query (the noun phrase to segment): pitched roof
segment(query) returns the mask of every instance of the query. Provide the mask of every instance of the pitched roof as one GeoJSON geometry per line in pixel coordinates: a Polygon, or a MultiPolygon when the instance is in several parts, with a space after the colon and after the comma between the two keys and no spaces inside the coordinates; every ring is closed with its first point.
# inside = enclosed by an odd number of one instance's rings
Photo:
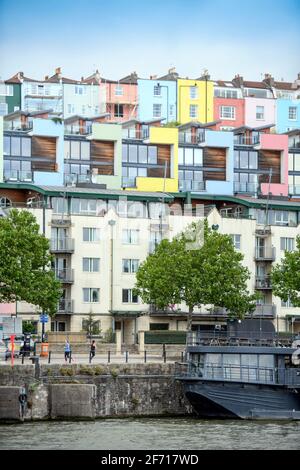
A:
{"type": "Polygon", "coordinates": [[[161,77],[158,77],[157,80],[174,81],[175,81],[179,78],[180,78],[178,73],[176,72],[168,72],[167,74],[161,77]]]}
{"type": "Polygon", "coordinates": [[[293,91],[297,90],[300,86],[296,87],[295,87],[294,83],[288,82],[275,81],[274,84],[274,88],[280,89],[283,90],[288,90],[293,91]]]}
{"type": "Polygon", "coordinates": [[[128,84],[137,84],[138,76],[136,72],[134,72],[119,80],[119,83],[128,84]]]}
{"type": "Polygon", "coordinates": [[[68,84],[79,84],[80,82],[80,81],[71,79],[64,77],[60,77],[58,74],[54,74],[54,75],[44,80],[47,83],[60,83],[60,82],[68,84]]]}
{"type": "Polygon", "coordinates": [[[267,84],[263,82],[251,81],[244,81],[243,84],[244,87],[249,88],[247,87],[252,88],[268,89],[270,88],[267,84]]]}
{"type": "Polygon", "coordinates": [[[22,83],[21,76],[20,77],[21,72],[19,72],[17,73],[8,79],[4,81],[6,82],[4,83],[11,83],[20,84],[22,83]]]}

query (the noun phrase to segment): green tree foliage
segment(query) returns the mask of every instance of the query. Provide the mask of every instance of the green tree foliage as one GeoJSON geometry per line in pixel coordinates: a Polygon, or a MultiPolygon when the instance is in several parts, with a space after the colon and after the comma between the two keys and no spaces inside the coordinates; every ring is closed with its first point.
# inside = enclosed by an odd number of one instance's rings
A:
{"type": "Polygon", "coordinates": [[[191,329],[192,315],[195,306],[208,305],[226,308],[232,318],[241,318],[248,312],[252,312],[255,308],[256,295],[250,295],[247,289],[247,282],[250,276],[248,269],[241,264],[243,255],[235,250],[230,236],[221,234],[209,228],[207,222],[203,224],[199,222],[188,227],[186,231],[176,237],[172,241],[164,240],[160,243],[153,254],[149,255],[145,262],[141,264],[136,276],[136,291],[145,303],[153,304],[162,309],[170,305],[185,302],[188,307],[188,329],[191,329]]]}
{"type": "Polygon", "coordinates": [[[286,251],[284,256],[280,263],[277,263],[273,268],[271,272],[271,281],[274,295],[279,296],[285,303],[289,299],[295,307],[300,307],[300,236],[298,236],[296,240],[296,250],[291,252],[286,251]]]}
{"type": "Polygon", "coordinates": [[[0,302],[6,302],[25,301],[36,306],[46,313],[52,316],[57,312],[57,306],[61,293],[60,281],[56,280],[54,272],[50,270],[52,257],[49,253],[49,242],[45,237],[39,233],[39,227],[34,216],[29,211],[19,211],[13,208],[7,216],[0,218],[0,302]]]}
{"type": "Polygon", "coordinates": [[[88,319],[83,320],[83,330],[87,332],[88,336],[97,335],[100,333],[99,322],[99,320],[95,320],[94,316],[93,316],[92,312],[90,312],[87,318],[88,319]]]}

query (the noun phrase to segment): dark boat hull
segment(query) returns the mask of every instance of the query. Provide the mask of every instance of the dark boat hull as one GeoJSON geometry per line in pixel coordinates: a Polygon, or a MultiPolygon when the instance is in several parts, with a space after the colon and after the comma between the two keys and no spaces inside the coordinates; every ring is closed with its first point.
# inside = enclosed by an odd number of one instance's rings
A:
{"type": "Polygon", "coordinates": [[[286,388],[269,384],[265,385],[228,382],[187,380],[184,380],[185,395],[193,407],[199,417],[219,419],[221,418],[260,419],[291,419],[300,420],[300,390],[286,388]]]}

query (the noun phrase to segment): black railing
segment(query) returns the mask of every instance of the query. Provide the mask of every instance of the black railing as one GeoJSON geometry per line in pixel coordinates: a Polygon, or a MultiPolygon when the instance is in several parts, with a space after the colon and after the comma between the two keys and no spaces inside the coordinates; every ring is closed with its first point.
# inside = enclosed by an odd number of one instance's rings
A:
{"type": "Polygon", "coordinates": [[[187,333],[187,346],[249,346],[258,347],[256,346],[274,347],[278,346],[283,347],[291,347],[293,340],[293,335],[285,335],[283,336],[275,332],[255,331],[233,331],[229,330],[225,331],[215,330],[212,331],[208,330],[202,330],[198,331],[192,331],[187,333]]]}

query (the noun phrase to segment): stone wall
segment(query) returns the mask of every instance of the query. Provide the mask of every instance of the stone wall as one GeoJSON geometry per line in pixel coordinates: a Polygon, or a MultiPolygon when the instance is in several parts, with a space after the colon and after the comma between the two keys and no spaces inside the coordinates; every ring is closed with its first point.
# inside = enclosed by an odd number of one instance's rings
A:
{"type": "Polygon", "coordinates": [[[28,397],[25,420],[58,419],[89,419],[111,417],[140,416],[164,416],[168,415],[183,416],[192,413],[191,408],[184,396],[182,385],[174,380],[175,364],[130,364],[82,365],[76,364],[60,366],[56,364],[40,365],[40,378],[36,380],[34,366],[22,365],[12,367],[8,365],[0,366],[0,418],[4,419],[2,403],[12,409],[17,420],[18,391],[13,391],[11,404],[7,405],[7,390],[12,387],[17,390],[20,386],[25,386],[28,397]]]}

